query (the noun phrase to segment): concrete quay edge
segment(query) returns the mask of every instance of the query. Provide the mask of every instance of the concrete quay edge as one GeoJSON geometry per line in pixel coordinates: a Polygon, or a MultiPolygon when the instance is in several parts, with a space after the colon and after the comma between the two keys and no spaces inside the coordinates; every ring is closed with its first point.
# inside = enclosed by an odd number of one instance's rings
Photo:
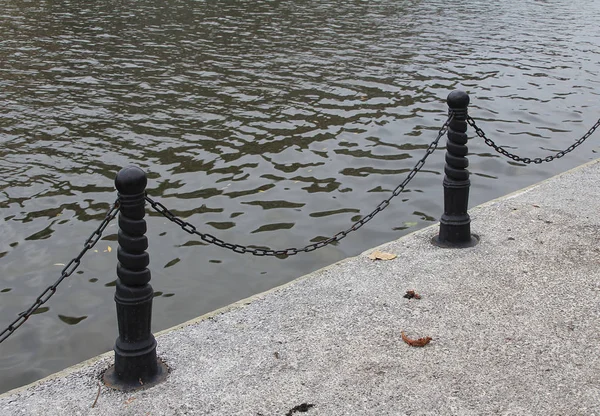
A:
{"type": "MultiPolygon", "coordinates": [[[[434,235],[437,224],[422,229],[364,252],[361,255],[345,259],[267,291],[239,301],[156,334],[159,344],[159,356],[174,365],[174,372],[189,372],[186,361],[160,344],[168,344],[167,339],[183,335],[186,349],[205,353],[204,363],[214,363],[216,368],[228,365],[220,363],[215,351],[237,359],[234,367],[242,374],[240,381],[236,375],[226,374],[230,368],[211,371],[207,378],[218,383],[211,394],[194,392],[193,396],[183,390],[193,384],[189,382],[178,386],[174,381],[174,373],[165,384],[137,393],[118,393],[101,386],[98,404],[92,410],[91,404],[98,390],[97,377],[112,362],[112,351],[96,357],[28,385],[0,395],[0,414],[102,414],[108,410],[112,414],[231,414],[263,415],[287,414],[296,405],[309,402],[314,405],[306,414],[600,414],[600,254],[585,252],[589,264],[578,257],[569,267],[594,275],[590,282],[582,281],[578,274],[563,270],[548,270],[551,276],[569,274],[570,278],[566,283],[581,289],[582,297],[588,289],[592,299],[577,301],[572,293],[562,293],[580,307],[586,302],[588,320],[579,329],[577,318],[585,320],[585,316],[572,316],[568,324],[559,321],[561,315],[553,315],[552,309],[544,309],[544,295],[538,298],[514,274],[517,263],[509,259],[501,272],[512,274],[505,285],[491,289],[512,289],[511,295],[519,297],[521,294],[552,315],[556,325],[573,332],[577,342],[586,344],[589,355],[571,339],[564,339],[560,335],[544,338],[544,330],[549,328],[537,322],[545,318],[525,304],[507,304],[498,310],[541,331],[533,333],[551,346],[546,348],[511,326],[511,321],[499,321],[493,316],[470,322],[473,316],[457,304],[446,312],[458,311],[457,316],[467,322],[470,329],[482,326],[492,329],[496,326],[513,331],[519,336],[504,341],[510,344],[514,339],[535,350],[536,356],[546,352],[563,360],[545,362],[544,357],[539,359],[538,365],[547,365],[544,371],[555,378],[556,385],[539,381],[537,370],[524,364],[523,381],[539,382],[540,394],[545,397],[533,397],[531,390],[509,383],[504,378],[493,378],[491,380],[502,380],[501,389],[507,399],[492,394],[486,404],[486,388],[493,390],[494,386],[487,375],[477,371],[477,367],[469,368],[479,380],[465,382],[464,380],[446,380],[446,376],[469,376],[449,365],[442,365],[444,358],[450,357],[464,365],[464,357],[459,357],[451,345],[442,345],[435,362],[428,360],[426,353],[436,348],[438,339],[434,333],[432,343],[423,349],[411,348],[403,344],[397,333],[401,329],[389,330],[389,323],[400,317],[398,311],[417,321],[426,314],[424,322],[431,324],[445,312],[442,303],[428,305],[419,313],[418,307],[426,304],[429,296],[424,280],[413,280],[412,284],[421,283],[425,290],[406,285],[406,289],[415,288],[425,295],[421,301],[397,299],[397,296],[388,299],[386,291],[377,291],[375,298],[388,300],[393,298],[398,301],[394,304],[383,302],[362,311],[360,315],[354,316],[350,310],[343,311],[356,319],[371,318],[373,322],[364,322],[365,327],[374,326],[379,331],[371,339],[361,339],[361,345],[352,344],[360,335],[347,332],[357,325],[348,325],[344,330],[340,316],[330,316],[331,311],[324,311],[319,303],[344,307],[344,302],[340,302],[340,288],[327,281],[325,287],[339,296],[332,299],[322,288],[307,294],[313,298],[313,303],[298,296],[311,290],[307,286],[320,286],[318,279],[335,280],[337,271],[354,262],[359,262],[351,268],[353,272],[367,271],[391,276],[398,274],[397,264],[402,260],[393,260],[388,262],[364,262],[364,255],[378,249],[402,255],[400,248],[416,247],[416,252],[440,252],[441,249],[431,249],[427,240],[434,235]],[[282,322],[262,319],[251,311],[243,312],[252,304],[269,303],[269,299],[286,297],[292,291],[299,304],[291,314],[300,320],[300,326],[293,327],[295,320],[282,318],[289,313],[279,310],[281,319],[287,326],[284,332],[287,336],[303,329],[315,330],[310,320],[302,320],[306,307],[314,313],[312,321],[332,317],[333,326],[320,334],[334,345],[333,351],[327,348],[325,364],[319,355],[324,345],[309,335],[308,337],[322,348],[304,351],[302,339],[294,339],[293,348],[279,352],[275,358],[272,351],[267,359],[257,351],[246,357],[233,345],[224,345],[216,341],[214,351],[202,351],[202,344],[187,330],[208,323],[213,328],[207,332],[212,336],[220,335],[219,326],[223,326],[223,332],[250,348],[252,345],[244,341],[249,335],[260,336],[261,330],[269,330],[269,325],[282,325],[282,322]],[[260,393],[261,389],[247,382],[265,379],[276,385],[284,381],[288,386],[279,390],[270,384],[263,387],[280,393],[279,398],[260,393]],[[420,363],[426,371],[421,375],[398,372],[399,367],[392,363],[400,361],[405,365],[420,363]],[[353,355],[346,349],[358,348],[359,354],[355,357],[360,364],[358,367],[347,363],[341,351],[353,355]],[[158,391],[170,389],[168,403],[154,402],[158,391]],[[383,321],[370,313],[375,310],[382,313],[387,307],[395,310],[383,321]],[[362,344],[369,344],[377,355],[367,360],[369,363],[359,362],[369,351],[362,344]],[[409,362],[402,356],[387,353],[383,346],[412,355],[409,362]],[[477,400],[470,400],[462,393],[464,387],[472,389],[477,400]],[[559,378],[561,372],[568,375],[576,374],[586,381],[559,378]],[[589,372],[566,365],[577,360],[583,367],[589,366],[589,372]],[[316,361],[319,368],[313,368],[299,357],[316,361]],[[557,341],[569,341],[569,350],[554,344],[557,341]],[[64,390],[76,391],[81,395],[69,399],[64,390]],[[335,395],[314,391],[329,386],[335,395]],[[250,314],[232,324],[230,316],[250,314]],[[248,327],[240,324],[246,318],[258,325],[248,327]],[[256,371],[255,374],[246,374],[244,362],[256,371]],[[405,386],[406,396],[392,393],[405,386]],[[264,399],[260,405],[256,397],[248,397],[248,391],[264,399]],[[224,394],[223,384],[236,392],[224,394]],[[369,366],[383,368],[371,374],[369,366]],[[323,378],[317,374],[323,368],[327,377],[323,378]],[[327,368],[326,362],[335,361],[333,368],[327,368]],[[554,398],[565,403],[554,402],[551,396],[564,393],[554,398]],[[436,389],[427,390],[428,380],[436,389]],[[457,389],[450,391],[446,389],[456,383],[457,389]],[[334,374],[348,372],[337,379],[334,374]],[[48,400],[55,397],[56,407],[48,400]],[[393,379],[386,379],[386,375],[395,374],[393,379]],[[418,385],[418,389],[411,388],[411,382],[418,385]],[[314,299],[314,297],[323,294],[323,299],[314,299]],[[361,386],[370,388],[368,391],[362,391],[361,386]],[[340,364],[349,364],[344,370],[340,364]],[[441,406],[436,405],[436,400],[442,402],[441,406]],[[249,359],[259,359],[257,364],[249,359]]],[[[598,241],[600,227],[594,211],[600,206],[600,159],[586,164],[505,196],[487,202],[471,209],[473,233],[480,234],[483,242],[465,252],[484,251],[491,238],[501,234],[495,231],[503,228],[515,236],[510,242],[534,235],[536,240],[549,239],[543,250],[549,250],[547,256],[540,256],[531,250],[532,241],[525,241],[518,259],[526,262],[528,256],[543,260],[560,254],[552,246],[555,245],[564,249],[565,239],[571,228],[581,241],[577,248],[580,251],[593,250],[592,244],[582,244],[598,241]],[[521,235],[511,228],[511,223],[500,224],[506,218],[495,214],[512,214],[514,222],[528,220],[519,224],[526,231],[521,235]],[[486,222],[497,222],[496,230],[486,230],[486,222]],[[558,234],[547,228],[558,223],[562,228],[558,234]],[[572,201],[576,191],[586,191],[578,196],[582,202],[572,201]],[[537,223],[536,216],[544,216],[543,225],[537,223]],[[587,183],[582,189],[580,182],[585,179],[587,183]]],[[[419,273],[425,273],[434,284],[436,279],[443,289],[455,296],[461,292],[422,265],[411,263],[410,266],[419,273]]],[[[486,348],[486,341],[476,338],[461,345],[467,356],[473,355],[479,366],[487,361],[469,347],[486,348]]],[[[519,361],[520,356],[507,347],[491,348],[501,362],[492,367],[495,371],[505,366],[510,371],[510,363],[503,363],[502,352],[519,361]]],[[[475,294],[493,297],[495,291],[478,287],[467,276],[460,281],[475,294]]],[[[495,305],[465,293],[464,305],[477,306],[480,312],[495,305]]],[[[266,344],[286,345],[285,337],[276,331],[268,335],[266,344]]],[[[548,286],[537,287],[541,294],[558,286],[567,292],[570,290],[562,282],[550,279],[548,286]]],[[[357,306],[367,301],[376,283],[364,286],[357,306]]],[[[445,250],[444,260],[455,258],[458,250],[445,250]]],[[[564,303],[554,298],[555,292],[545,293],[552,298],[553,306],[566,306],[564,303]]],[[[485,261],[474,264],[492,275],[493,269],[486,269],[485,261]]],[[[528,277],[528,283],[539,286],[538,276],[528,277]]],[[[495,245],[499,251],[509,243],[504,241],[495,245]]],[[[536,267],[525,266],[525,275],[536,267]]],[[[343,287],[343,290],[355,290],[351,284],[343,287]]],[[[193,368],[200,372],[209,367],[193,368]]],[[[431,286],[429,289],[435,299],[435,291],[431,286]]],[[[518,373],[510,381],[518,380],[518,373]]],[[[525,353],[525,358],[531,358],[530,353],[525,353]]],[[[446,273],[449,266],[440,269],[446,273]]],[[[451,320],[451,313],[444,319],[451,320]]],[[[503,302],[497,297],[493,301],[503,302]]]]}

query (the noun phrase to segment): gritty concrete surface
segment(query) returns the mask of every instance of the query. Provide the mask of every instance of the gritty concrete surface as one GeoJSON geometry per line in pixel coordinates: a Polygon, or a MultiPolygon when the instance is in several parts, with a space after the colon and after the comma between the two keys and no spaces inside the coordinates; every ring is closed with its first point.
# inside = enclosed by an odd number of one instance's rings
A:
{"type": "Polygon", "coordinates": [[[105,355],[27,387],[0,396],[0,415],[301,415],[600,415],[600,217],[600,163],[594,162],[530,188],[472,209],[472,230],[480,236],[481,244],[469,249],[440,249],[429,244],[438,226],[426,228],[377,249],[399,255],[392,261],[372,261],[365,254],[342,261],[229,309],[195,321],[158,336],[158,354],[172,369],[166,383],[136,393],[120,393],[99,385],[100,374],[112,363],[112,355],[105,355]],[[432,336],[432,342],[423,348],[411,347],[402,341],[401,330],[411,337],[432,336]],[[422,294],[421,300],[403,298],[409,288],[422,294]],[[304,403],[303,412],[290,410],[304,403]]]}

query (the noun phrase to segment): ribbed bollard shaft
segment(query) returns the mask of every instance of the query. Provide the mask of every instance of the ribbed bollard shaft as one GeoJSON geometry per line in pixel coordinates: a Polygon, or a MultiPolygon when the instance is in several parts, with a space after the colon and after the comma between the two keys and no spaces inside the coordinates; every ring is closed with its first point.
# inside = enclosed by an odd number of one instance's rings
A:
{"type": "Polygon", "coordinates": [[[469,97],[465,92],[456,90],[449,94],[447,100],[450,114],[454,115],[448,126],[446,162],[444,170],[445,174],[443,183],[444,189],[444,212],[440,221],[440,229],[438,237],[433,240],[435,244],[445,247],[467,247],[475,245],[478,240],[471,235],[470,228],[470,217],[467,211],[470,185],[467,154],[468,154],[467,141],[467,121],[469,97]]]}
{"type": "Polygon", "coordinates": [[[152,304],[154,292],[150,284],[149,256],[147,252],[148,242],[146,235],[147,227],[145,218],[145,189],[147,182],[146,174],[138,167],[131,166],[121,170],[118,174],[115,183],[119,196],[120,205],[117,260],[118,258],[116,291],[115,296],[119,334],[115,344],[115,365],[107,371],[104,378],[107,385],[120,389],[129,390],[155,384],[163,379],[166,374],[163,364],[156,358],[156,341],[151,331],[152,304]]]}

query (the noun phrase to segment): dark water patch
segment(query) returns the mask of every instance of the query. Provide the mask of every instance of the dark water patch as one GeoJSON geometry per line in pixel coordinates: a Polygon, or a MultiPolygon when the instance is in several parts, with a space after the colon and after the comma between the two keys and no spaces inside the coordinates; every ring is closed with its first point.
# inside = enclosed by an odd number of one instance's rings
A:
{"type": "Polygon", "coordinates": [[[206,225],[208,225],[216,229],[220,230],[224,230],[235,227],[235,223],[233,222],[207,222],[206,225]]]}
{"type": "Polygon", "coordinates": [[[422,212],[414,211],[412,215],[419,216],[421,220],[425,221],[434,222],[439,220],[434,217],[430,216],[422,212]]]}
{"type": "Polygon", "coordinates": [[[378,186],[374,188],[367,191],[368,192],[390,192],[393,190],[389,189],[385,189],[380,186],[378,186]]]}
{"type": "Polygon", "coordinates": [[[163,268],[169,268],[169,267],[173,266],[181,261],[181,259],[179,258],[175,258],[167,263],[163,268]]]}
{"type": "Polygon", "coordinates": [[[394,175],[403,173],[408,172],[408,169],[381,169],[370,167],[363,167],[361,168],[348,168],[344,169],[339,173],[345,176],[355,176],[366,177],[372,174],[387,175],[394,175]]]}
{"type": "Polygon", "coordinates": [[[225,195],[231,198],[238,198],[244,196],[252,195],[256,194],[260,192],[264,192],[274,187],[276,185],[263,185],[256,188],[250,190],[225,193],[224,195],[225,195]]]}
{"type": "Polygon", "coordinates": [[[191,240],[176,246],[177,247],[185,247],[200,246],[204,246],[208,244],[200,241],[192,240],[191,240]]]}
{"type": "Polygon", "coordinates": [[[160,297],[167,298],[175,296],[175,294],[173,293],[165,293],[161,291],[155,291],[154,293],[154,297],[160,297]]]}
{"type": "Polygon", "coordinates": [[[25,238],[26,241],[35,240],[42,240],[50,238],[52,234],[55,231],[50,227],[52,226],[48,226],[42,230],[31,235],[25,238]]]}
{"type": "Polygon", "coordinates": [[[270,209],[283,208],[300,208],[304,206],[304,203],[299,203],[289,202],[281,200],[276,201],[258,201],[242,202],[243,204],[252,205],[256,205],[261,207],[266,210],[270,209]]]}
{"type": "Polygon", "coordinates": [[[314,217],[318,218],[343,213],[354,213],[359,212],[361,211],[357,209],[347,208],[343,208],[336,210],[328,211],[314,212],[310,214],[308,214],[312,217],[314,217]]]}
{"type": "Polygon", "coordinates": [[[408,154],[386,155],[377,155],[370,151],[358,150],[337,149],[333,151],[338,154],[343,155],[351,156],[355,158],[364,158],[384,160],[401,160],[406,159],[412,157],[408,154]]]}
{"type": "Polygon", "coordinates": [[[266,224],[251,232],[253,233],[257,233],[274,231],[281,230],[289,229],[293,228],[295,224],[293,223],[276,223],[272,224],[266,224]]]}
{"type": "Polygon", "coordinates": [[[45,313],[51,309],[48,307],[39,307],[31,314],[34,315],[45,313]]]}
{"type": "Polygon", "coordinates": [[[79,323],[87,318],[87,316],[79,317],[73,317],[62,315],[58,315],[58,318],[63,322],[69,325],[75,325],[79,323]]]}

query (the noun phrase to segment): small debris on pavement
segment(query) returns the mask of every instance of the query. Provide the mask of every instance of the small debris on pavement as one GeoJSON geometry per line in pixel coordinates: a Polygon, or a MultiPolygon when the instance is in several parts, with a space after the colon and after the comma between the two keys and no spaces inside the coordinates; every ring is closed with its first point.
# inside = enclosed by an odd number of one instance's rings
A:
{"type": "Polygon", "coordinates": [[[129,399],[125,400],[124,404],[127,405],[131,404],[132,402],[136,400],[136,397],[130,397],[129,399]]]}
{"type": "Polygon", "coordinates": [[[431,337],[427,337],[416,339],[412,339],[405,335],[404,331],[401,331],[402,338],[405,343],[413,347],[423,347],[429,343],[432,339],[431,337]]]}
{"type": "Polygon", "coordinates": [[[315,406],[314,404],[303,403],[301,404],[296,406],[289,410],[286,414],[286,416],[291,416],[296,412],[308,412],[309,409],[315,406]]]}
{"type": "Polygon", "coordinates": [[[407,290],[405,295],[402,297],[409,299],[421,299],[421,297],[418,293],[413,290],[407,290]]]}
{"type": "Polygon", "coordinates": [[[397,255],[389,253],[387,253],[376,250],[377,251],[372,252],[368,257],[373,260],[390,260],[394,259],[398,256],[397,255]]]}

